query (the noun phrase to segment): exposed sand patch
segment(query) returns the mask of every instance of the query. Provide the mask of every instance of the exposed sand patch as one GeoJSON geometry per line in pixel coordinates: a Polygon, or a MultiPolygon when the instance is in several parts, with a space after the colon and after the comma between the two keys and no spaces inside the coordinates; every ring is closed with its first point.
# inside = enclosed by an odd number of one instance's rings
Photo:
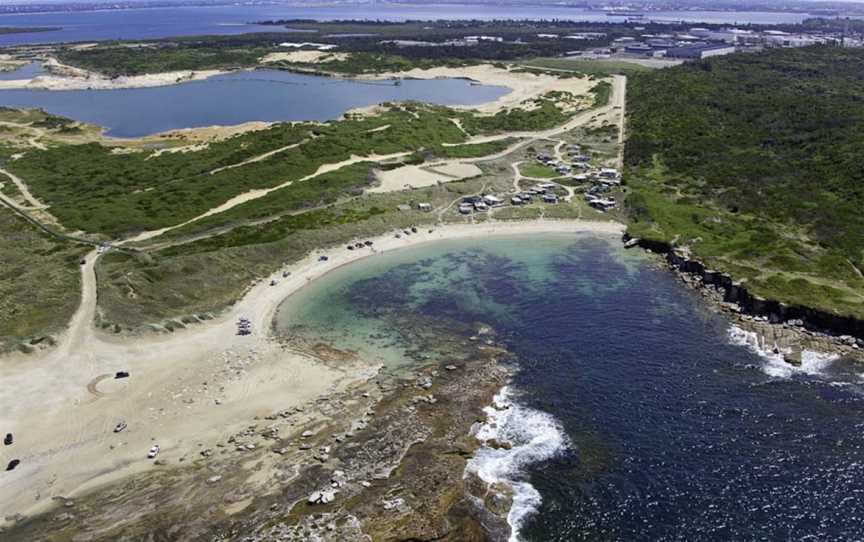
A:
{"type": "Polygon", "coordinates": [[[324,51],[313,51],[299,50],[301,51],[281,52],[270,53],[263,57],[260,62],[263,64],[282,61],[302,63],[318,63],[330,61],[342,61],[348,59],[350,55],[346,53],[336,53],[324,51]]]}
{"type": "Polygon", "coordinates": [[[404,72],[379,74],[363,77],[374,79],[410,78],[421,79],[452,78],[465,78],[480,84],[510,87],[511,92],[492,102],[476,106],[456,106],[457,108],[472,109],[491,114],[509,108],[519,106],[523,102],[553,91],[569,92],[579,96],[585,94],[598,82],[587,78],[559,78],[551,75],[515,72],[486,64],[459,68],[434,68],[426,70],[416,69],[404,72]]]}
{"type": "Polygon", "coordinates": [[[376,171],[376,176],[380,182],[380,184],[366,191],[372,193],[383,193],[436,185],[440,183],[464,179],[482,174],[482,170],[474,164],[446,162],[448,163],[434,164],[424,166],[410,165],[387,171],[376,171]]]}
{"type": "Polygon", "coordinates": [[[426,166],[427,170],[447,176],[454,180],[457,180],[472,177],[482,174],[482,170],[473,163],[451,162],[443,162],[426,166]]]}
{"type": "Polygon", "coordinates": [[[375,133],[383,131],[388,129],[392,126],[388,124],[383,126],[382,126],[371,129],[366,131],[366,133],[375,133]]]}
{"type": "Polygon", "coordinates": [[[26,65],[28,63],[25,61],[21,61],[11,60],[7,58],[11,55],[0,55],[0,72],[14,71],[26,65]]]}
{"type": "Polygon", "coordinates": [[[190,81],[206,79],[210,77],[228,72],[217,70],[185,71],[179,71],[111,78],[89,71],[59,63],[56,59],[50,58],[43,63],[44,67],[52,73],[40,75],[30,79],[0,81],[0,89],[33,89],[56,90],[105,90],[127,88],[138,88],[164,86],[190,81]]]}

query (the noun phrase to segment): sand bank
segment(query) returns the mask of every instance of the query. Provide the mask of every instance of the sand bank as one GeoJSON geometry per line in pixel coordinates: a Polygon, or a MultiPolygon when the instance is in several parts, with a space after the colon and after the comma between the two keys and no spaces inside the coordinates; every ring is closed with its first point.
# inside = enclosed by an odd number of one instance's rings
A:
{"type": "Polygon", "coordinates": [[[487,64],[456,68],[439,67],[425,70],[417,69],[403,72],[385,73],[362,77],[369,79],[385,79],[404,78],[425,79],[448,78],[459,78],[468,79],[479,84],[503,86],[510,88],[511,92],[494,101],[476,106],[453,106],[456,108],[477,110],[484,113],[492,114],[505,109],[518,106],[526,101],[554,91],[569,92],[579,96],[585,94],[598,82],[585,78],[572,77],[561,78],[551,75],[512,71],[487,64]]]}
{"type": "MultiPolygon", "coordinates": [[[[130,88],[140,88],[164,86],[204,79],[229,72],[220,70],[182,71],[177,71],[135,76],[123,76],[112,78],[92,72],[64,65],[62,70],[54,66],[55,73],[39,75],[30,79],[12,80],[0,80],[0,90],[18,89],[35,90],[108,90],[130,88]]],[[[52,66],[47,61],[45,66],[52,66]]]]}

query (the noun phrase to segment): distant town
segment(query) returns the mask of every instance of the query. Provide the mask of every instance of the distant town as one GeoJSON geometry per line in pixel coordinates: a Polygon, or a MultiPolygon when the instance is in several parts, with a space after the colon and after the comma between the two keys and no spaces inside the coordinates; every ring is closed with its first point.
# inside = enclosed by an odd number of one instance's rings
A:
{"type": "MultiPolygon", "coordinates": [[[[570,56],[581,56],[587,58],[638,57],[696,60],[738,52],[758,52],[767,48],[786,47],[804,47],[814,45],[828,45],[846,47],[864,47],[864,38],[861,34],[848,31],[837,31],[791,32],[780,30],[756,30],[732,27],[717,29],[694,27],[684,32],[662,33],[646,33],[636,37],[620,37],[613,40],[609,47],[570,51],[570,56]]],[[[560,38],[571,39],[577,42],[581,40],[596,40],[599,36],[595,33],[579,33],[565,36],[546,36],[550,39],[560,38]]],[[[634,30],[645,30],[642,26],[634,30]]]]}
{"type": "MultiPolygon", "coordinates": [[[[621,59],[644,59],[697,60],[739,52],[757,52],[771,48],[789,48],[819,45],[846,47],[864,47],[864,35],[859,24],[855,30],[835,19],[833,29],[806,30],[804,26],[794,26],[798,31],[751,27],[740,28],[733,26],[693,27],[681,29],[680,25],[669,25],[669,32],[656,32],[657,24],[650,28],[628,22],[633,35],[614,37],[610,33],[597,31],[557,33],[542,33],[508,42],[504,37],[496,35],[472,35],[444,41],[398,39],[381,41],[381,45],[403,48],[422,47],[471,47],[483,44],[523,44],[527,41],[572,42],[573,47],[562,56],[596,59],[616,58],[621,59]],[[608,44],[600,47],[595,44],[604,42],[608,44]],[[588,43],[592,45],[585,47],[579,45],[588,43]]],[[[322,45],[321,50],[332,49],[333,45],[322,45]]]]}
{"type": "MultiPolygon", "coordinates": [[[[530,6],[569,8],[589,11],[632,12],[697,11],[732,12],[741,11],[804,13],[815,16],[864,16],[864,2],[797,0],[670,0],[663,1],[615,0],[594,1],[518,0],[437,0],[436,4],[461,5],[477,5],[501,7],[530,6]]],[[[377,0],[250,0],[243,2],[232,0],[91,0],[84,2],[69,0],[6,0],[0,6],[0,13],[27,13],[104,10],[116,10],[146,8],[220,6],[264,6],[293,5],[307,7],[366,5],[384,7],[388,3],[377,0]]],[[[401,0],[399,4],[428,6],[427,0],[401,0]]]]}

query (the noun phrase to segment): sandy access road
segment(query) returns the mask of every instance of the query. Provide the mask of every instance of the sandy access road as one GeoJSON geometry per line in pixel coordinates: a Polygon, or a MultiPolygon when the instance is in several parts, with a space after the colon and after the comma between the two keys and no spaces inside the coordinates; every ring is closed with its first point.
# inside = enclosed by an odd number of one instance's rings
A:
{"type": "Polygon", "coordinates": [[[0,473],[0,508],[6,516],[36,513],[51,505],[53,496],[70,497],[155,466],[145,455],[154,442],[163,447],[159,458],[175,465],[182,456],[194,459],[197,451],[223,441],[255,417],[308,402],[326,393],[340,391],[375,374],[369,365],[333,368],[281,347],[272,337],[269,328],[279,304],[288,296],[333,269],[375,254],[445,239],[486,238],[493,235],[542,235],[551,233],[620,236],[624,226],[613,222],[559,221],[450,225],[397,240],[391,233],[374,239],[374,250],[348,251],[342,248],[328,250],[329,260],[321,263],[316,252],[287,268],[292,273],[272,287],[267,279],[252,287],[241,301],[219,318],[169,334],[120,339],[97,332],[92,324],[96,309],[96,252],[90,254],[82,270],[84,280],[82,304],[56,349],[31,356],[16,354],[0,359],[0,378],[7,392],[0,395],[0,427],[15,434],[15,444],[0,448],[0,461],[22,460],[16,471],[0,473]],[[242,315],[252,320],[253,335],[244,337],[235,335],[237,319],[242,315]],[[112,428],[122,418],[129,426],[122,433],[113,433],[112,428]],[[130,371],[129,379],[115,380],[115,371],[130,371]]]}

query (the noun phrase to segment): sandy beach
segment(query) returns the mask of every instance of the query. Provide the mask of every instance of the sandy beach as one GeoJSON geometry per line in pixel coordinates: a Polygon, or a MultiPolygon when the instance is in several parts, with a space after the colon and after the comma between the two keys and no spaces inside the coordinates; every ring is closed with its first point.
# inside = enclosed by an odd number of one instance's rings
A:
{"type": "Polygon", "coordinates": [[[271,287],[269,278],[251,287],[245,296],[221,316],[174,332],[119,339],[96,330],[93,321],[96,311],[95,251],[88,256],[84,272],[83,303],[56,347],[34,355],[12,354],[0,359],[0,377],[6,390],[16,390],[0,397],[0,427],[15,434],[15,445],[1,449],[2,461],[21,459],[21,466],[5,475],[0,504],[5,516],[31,515],[50,507],[53,497],[71,497],[153,467],[145,453],[156,442],[163,448],[159,459],[174,464],[207,447],[213,447],[257,417],[310,402],[323,395],[338,392],[374,376],[377,369],[361,362],[335,367],[285,348],[272,337],[271,326],[275,312],[284,299],[331,270],[380,253],[447,239],[485,238],[494,235],[541,235],[549,233],[620,235],[624,226],[611,222],[563,221],[537,221],[442,226],[431,232],[396,238],[391,233],[374,239],[374,250],[346,251],[343,247],[322,249],[285,268],[290,274],[285,279],[280,271],[271,278],[278,283],[271,287]],[[253,335],[236,336],[236,322],[241,315],[252,322],[253,335]],[[119,434],[111,430],[122,418],[129,427],[119,434]],[[114,379],[116,371],[129,371],[130,378],[114,379]],[[328,261],[318,260],[326,253],[328,261]]]}

